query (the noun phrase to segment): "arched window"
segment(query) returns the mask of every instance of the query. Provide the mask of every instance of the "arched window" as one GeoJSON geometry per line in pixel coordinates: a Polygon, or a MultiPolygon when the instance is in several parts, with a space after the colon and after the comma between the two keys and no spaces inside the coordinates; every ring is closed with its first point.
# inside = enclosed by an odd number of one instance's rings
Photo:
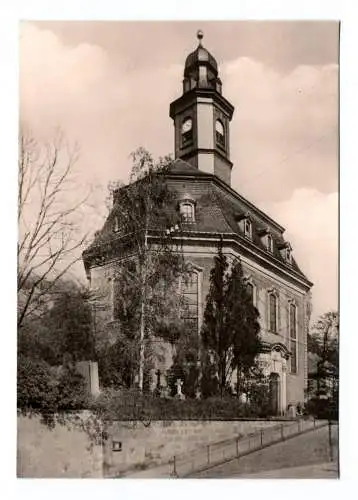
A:
{"type": "Polygon", "coordinates": [[[290,369],[291,373],[297,373],[297,306],[293,303],[289,303],[289,324],[290,346],[291,355],[290,362],[290,369]]]}
{"type": "Polygon", "coordinates": [[[253,303],[254,301],[254,287],[252,283],[248,282],[246,286],[247,293],[250,298],[253,303]]]}
{"type": "Polygon", "coordinates": [[[185,201],[181,203],[180,204],[180,213],[182,221],[187,223],[194,222],[195,222],[195,210],[194,203],[189,201],[185,201]]]}
{"type": "Polygon", "coordinates": [[[285,260],[289,263],[293,262],[292,261],[292,254],[291,249],[289,246],[287,249],[286,247],[285,254],[285,260]]]}
{"type": "Polygon", "coordinates": [[[249,219],[245,219],[244,224],[244,233],[246,237],[251,238],[252,236],[252,224],[250,220],[249,219]]]}
{"type": "Polygon", "coordinates": [[[197,271],[192,271],[188,277],[182,281],[183,306],[182,317],[184,321],[193,331],[197,331],[198,329],[199,309],[198,311],[199,303],[199,275],[197,271]]]}
{"type": "Polygon", "coordinates": [[[272,253],[273,251],[273,239],[271,235],[269,233],[267,236],[267,250],[272,253]]]}
{"type": "Polygon", "coordinates": [[[290,244],[290,243],[287,242],[282,245],[281,244],[280,252],[283,259],[286,263],[291,264],[292,264],[292,248],[290,244]]]}
{"type": "Polygon", "coordinates": [[[190,118],[186,118],[183,122],[181,127],[182,143],[182,147],[185,147],[191,143],[193,138],[193,128],[192,119],[190,118]]]}
{"type": "Polygon", "coordinates": [[[278,328],[277,327],[278,298],[274,292],[269,293],[269,330],[274,333],[277,333],[278,328]]]}
{"type": "Polygon", "coordinates": [[[225,148],[225,131],[223,123],[220,120],[216,120],[215,127],[216,137],[216,141],[218,145],[224,148],[225,148]]]}

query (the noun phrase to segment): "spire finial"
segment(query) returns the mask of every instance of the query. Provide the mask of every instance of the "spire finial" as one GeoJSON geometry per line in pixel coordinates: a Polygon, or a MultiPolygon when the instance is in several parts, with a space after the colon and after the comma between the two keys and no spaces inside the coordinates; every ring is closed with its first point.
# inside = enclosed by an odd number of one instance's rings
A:
{"type": "Polygon", "coordinates": [[[197,33],[197,37],[199,41],[199,45],[201,46],[202,45],[202,41],[204,34],[202,30],[198,30],[197,33]]]}

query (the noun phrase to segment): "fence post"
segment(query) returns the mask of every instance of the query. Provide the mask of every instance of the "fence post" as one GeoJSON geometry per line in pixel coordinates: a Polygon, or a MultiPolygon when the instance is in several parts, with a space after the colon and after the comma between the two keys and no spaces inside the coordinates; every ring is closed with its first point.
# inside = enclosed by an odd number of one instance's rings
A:
{"type": "Polygon", "coordinates": [[[297,421],[298,427],[298,434],[300,431],[300,420],[297,421]]]}
{"type": "Polygon", "coordinates": [[[329,454],[330,460],[332,463],[333,459],[333,451],[332,434],[332,423],[330,419],[328,423],[329,437],[329,454]]]}
{"type": "Polygon", "coordinates": [[[236,449],[237,459],[239,456],[239,437],[237,437],[236,444],[236,449]]]}
{"type": "Polygon", "coordinates": [[[316,425],[316,419],[314,415],[313,417],[313,426],[315,429],[316,425]]]}
{"type": "Polygon", "coordinates": [[[210,464],[210,445],[207,445],[207,463],[210,464]]]}
{"type": "Polygon", "coordinates": [[[173,459],[173,476],[176,477],[177,477],[176,462],[176,457],[174,454],[173,459]]]}
{"type": "Polygon", "coordinates": [[[284,426],[285,425],[281,424],[281,439],[284,440],[284,426]]]}
{"type": "Polygon", "coordinates": [[[263,429],[261,429],[260,432],[260,436],[261,448],[263,444],[263,429]]]}

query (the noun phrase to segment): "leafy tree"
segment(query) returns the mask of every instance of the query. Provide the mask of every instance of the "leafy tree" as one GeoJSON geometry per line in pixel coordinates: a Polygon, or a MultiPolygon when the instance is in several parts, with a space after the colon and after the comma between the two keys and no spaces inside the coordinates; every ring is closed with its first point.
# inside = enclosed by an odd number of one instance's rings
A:
{"type": "Polygon", "coordinates": [[[165,176],[173,160],[167,157],[156,162],[146,150],[141,148],[132,154],[133,166],[129,185],[113,188],[113,207],[109,218],[116,226],[116,244],[121,246],[122,258],[117,264],[114,272],[115,292],[115,315],[123,339],[127,338],[131,344],[134,340],[138,348],[138,384],[141,391],[143,387],[145,366],[145,345],[149,346],[151,337],[158,335],[167,340],[174,341],[172,333],[178,334],[178,327],[174,326],[179,320],[181,297],[178,287],[178,279],[184,274],[186,268],[181,249],[180,222],[176,207],[175,194],[169,189],[165,176]]]}
{"type": "Polygon", "coordinates": [[[82,409],[87,406],[87,394],[83,377],[76,371],[74,366],[70,364],[66,364],[60,369],[53,368],[43,360],[37,360],[21,355],[18,358],[17,375],[17,408],[23,412],[33,412],[41,414],[46,419],[50,418],[56,413],[71,410],[82,409]]]}
{"type": "Polygon", "coordinates": [[[313,327],[311,332],[308,336],[308,351],[315,355],[317,363],[314,378],[317,382],[316,387],[316,398],[327,394],[330,386],[333,392],[338,392],[339,368],[339,317],[337,312],[332,311],[322,315],[313,327]]]}
{"type": "Polygon", "coordinates": [[[88,291],[72,282],[66,282],[58,293],[54,296],[52,306],[48,313],[44,318],[43,323],[50,333],[58,354],[58,362],[62,363],[64,356],[74,361],[89,360],[96,360],[95,345],[92,328],[92,313],[91,308],[87,301],[88,295],[88,291]]]}
{"type": "Polygon", "coordinates": [[[25,321],[22,328],[18,330],[18,353],[34,359],[41,359],[52,365],[61,365],[65,359],[75,361],[96,359],[95,346],[95,341],[93,337],[92,320],[92,311],[88,301],[89,294],[87,290],[75,282],[67,280],[58,280],[46,297],[46,307],[42,314],[42,318],[34,318],[30,321],[25,321]]]}
{"type": "Polygon", "coordinates": [[[246,375],[254,364],[261,347],[259,336],[260,328],[258,320],[259,315],[247,290],[247,284],[244,278],[240,261],[238,260],[233,263],[229,272],[227,260],[222,251],[221,243],[210,276],[210,287],[205,310],[202,334],[203,345],[206,352],[206,368],[213,381],[212,364],[217,367],[218,380],[221,396],[227,391],[233,370],[237,369],[237,394],[241,393],[241,378],[246,375]]]}

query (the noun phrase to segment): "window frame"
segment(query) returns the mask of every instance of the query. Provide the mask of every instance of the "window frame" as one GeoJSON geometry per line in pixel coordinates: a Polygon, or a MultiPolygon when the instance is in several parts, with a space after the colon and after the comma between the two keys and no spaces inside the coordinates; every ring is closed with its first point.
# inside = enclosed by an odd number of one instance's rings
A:
{"type": "Polygon", "coordinates": [[[279,298],[278,293],[274,290],[270,290],[268,293],[268,331],[277,335],[279,332],[278,333],[279,327],[278,323],[279,309],[279,298]],[[275,324],[273,329],[272,327],[272,315],[271,310],[272,312],[271,301],[271,297],[274,297],[275,301],[275,324]]]}
{"type": "Polygon", "coordinates": [[[191,275],[190,280],[194,275],[195,277],[194,291],[187,291],[188,289],[192,290],[190,283],[189,285],[189,289],[187,284],[184,283],[182,278],[180,278],[180,292],[182,295],[185,302],[185,296],[192,297],[196,297],[193,303],[188,298],[188,307],[186,310],[185,306],[181,313],[181,317],[185,324],[195,324],[195,329],[199,335],[200,330],[201,326],[201,317],[200,319],[201,312],[200,303],[201,285],[200,281],[201,277],[201,271],[193,267],[191,270],[191,275]],[[192,316],[191,312],[193,311],[193,305],[195,308],[196,314],[192,316]]]}
{"type": "Polygon", "coordinates": [[[179,207],[180,217],[182,222],[185,223],[195,223],[195,203],[189,200],[184,200],[180,202],[179,207]],[[189,208],[189,210],[185,212],[184,208],[189,208]]]}
{"type": "Polygon", "coordinates": [[[298,375],[298,350],[297,329],[298,325],[297,320],[297,304],[293,301],[289,301],[289,309],[288,313],[289,323],[289,341],[291,354],[290,361],[290,373],[294,375],[298,375]],[[292,318],[291,311],[294,311],[294,318],[292,318]],[[292,356],[293,349],[295,354],[292,356]],[[296,361],[293,366],[293,360],[296,361]],[[294,322],[291,321],[294,319],[294,322]]]}
{"type": "Polygon", "coordinates": [[[251,288],[252,286],[252,304],[255,306],[253,307],[257,307],[257,287],[256,285],[251,278],[252,277],[247,277],[246,280],[246,287],[250,286],[251,288]]]}
{"type": "Polygon", "coordinates": [[[245,218],[243,223],[244,235],[246,237],[250,239],[252,239],[252,222],[249,218],[245,218]],[[249,229],[247,232],[247,223],[249,225],[249,229]]]}
{"type": "Polygon", "coordinates": [[[223,121],[219,118],[218,117],[215,121],[215,141],[217,145],[221,148],[225,150],[226,146],[226,130],[223,121]],[[222,133],[218,130],[217,125],[218,123],[222,129],[222,133]]]}

